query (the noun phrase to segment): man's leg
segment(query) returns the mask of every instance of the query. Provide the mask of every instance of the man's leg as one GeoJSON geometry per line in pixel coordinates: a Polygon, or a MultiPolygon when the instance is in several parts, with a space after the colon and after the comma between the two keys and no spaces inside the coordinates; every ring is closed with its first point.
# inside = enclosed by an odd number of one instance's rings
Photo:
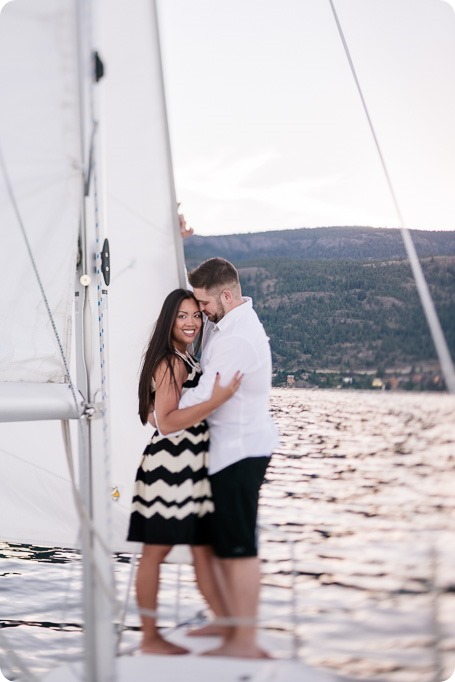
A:
{"type": "Polygon", "coordinates": [[[220,539],[214,547],[224,579],[228,615],[239,620],[231,629],[221,646],[206,653],[210,655],[233,656],[252,658],[265,658],[269,656],[256,644],[257,628],[256,622],[259,602],[260,582],[260,564],[257,554],[256,527],[259,492],[265,473],[269,457],[243,459],[211,477],[215,508],[216,538],[220,539]]]}
{"type": "Polygon", "coordinates": [[[235,559],[220,559],[219,562],[224,575],[229,599],[229,615],[239,620],[239,624],[233,626],[228,636],[220,647],[207,653],[211,655],[230,656],[249,658],[268,658],[267,654],[257,645],[257,627],[256,622],[259,604],[260,582],[260,565],[258,557],[235,559]]]}
{"type": "MultiPolygon", "coordinates": [[[[196,579],[200,591],[210,608],[216,618],[224,618],[229,614],[223,596],[225,593],[221,587],[222,577],[218,575],[221,570],[210,546],[191,546],[196,579]]],[[[210,623],[201,627],[187,632],[186,634],[190,636],[220,636],[225,637],[229,631],[228,626],[218,625],[210,623]]]]}

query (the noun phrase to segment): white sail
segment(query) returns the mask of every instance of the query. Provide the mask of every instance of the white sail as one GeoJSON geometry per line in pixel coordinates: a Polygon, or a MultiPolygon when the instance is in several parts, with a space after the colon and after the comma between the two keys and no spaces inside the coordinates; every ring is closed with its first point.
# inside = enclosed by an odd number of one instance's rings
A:
{"type": "MultiPolygon", "coordinates": [[[[153,2],[142,1],[128,7],[120,0],[101,3],[98,25],[104,27],[107,12],[113,31],[96,42],[107,73],[98,85],[104,102],[100,125],[104,142],[107,233],[111,245],[112,278],[109,290],[111,441],[114,459],[112,485],[117,487],[121,497],[113,497],[113,545],[115,550],[132,551],[133,546],[125,541],[135,470],[149,434],[137,417],[137,380],[141,355],[165,295],[183,281],[183,251],[178,229],[159,56],[153,2]]],[[[32,89],[33,96],[27,104],[29,128],[26,139],[37,138],[35,145],[21,147],[24,168],[39,170],[31,191],[23,190],[26,199],[30,193],[37,215],[40,190],[51,213],[41,221],[47,225],[66,211],[75,219],[71,229],[72,259],[65,263],[53,254],[42,233],[37,243],[43,259],[49,292],[65,293],[72,307],[79,214],[77,191],[80,187],[80,152],[76,139],[79,128],[76,111],[63,113],[74,122],[74,155],[67,150],[63,156],[70,161],[67,179],[61,167],[50,164],[57,156],[53,146],[41,165],[51,169],[49,178],[40,183],[42,167],[34,163],[51,132],[62,139],[70,123],[40,128],[47,116],[39,117],[44,95],[58,86],[45,84],[60,70],[70,69],[72,80],[62,106],[78,108],[77,93],[75,30],[75,1],[43,0],[36,11],[36,2],[17,0],[0,15],[0,29],[9,34],[8,42],[0,44],[3,92],[32,89]],[[22,69],[12,81],[8,68],[17,49],[17,61],[39,64],[39,68],[22,69]],[[45,63],[38,52],[44,45],[51,53],[47,61],[57,60],[57,66],[49,64],[44,77],[39,73],[45,63]],[[74,202],[68,188],[74,174],[74,202]],[[65,285],[56,283],[64,268],[65,285]],[[57,193],[62,187],[68,189],[64,197],[57,193]],[[58,52],[59,45],[65,51],[62,57],[58,52]]],[[[78,545],[79,520],[72,500],[71,487],[59,422],[0,424],[0,532],[5,541],[73,547],[78,545]],[[59,498],[65,502],[63,514],[56,511],[59,498]]],[[[10,113],[1,138],[20,139],[23,115],[10,113]]],[[[24,248],[9,252],[10,270],[31,268],[24,248]]],[[[8,295],[1,312],[13,316],[14,300],[8,295]]],[[[59,368],[58,380],[65,379],[56,352],[48,365],[59,368]]],[[[11,213],[6,188],[0,206],[11,213]]],[[[68,353],[70,327],[61,332],[68,353]]],[[[37,319],[38,332],[43,335],[48,322],[37,319]]],[[[55,343],[50,332],[45,353],[55,343]]],[[[14,189],[19,185],[17,174],[11,179],[14,189]]],[[[34,225],[29,212],[23,222],[34,225]]],[[[35,306],[40,311],[39,288],[35,306]]],[[[74,448],[77,432],[72,424],[74,448]]],[[[11,152],[11,144],[5,148],[5,156],[11,152]]],[[[1,111],[0,122],[6,120],[1,111]]],[[[17,326],[16,335],[23,331],[17,326]]]]}
{"type": "Polygon", "coordinates": [[[79,135],[75,22],[75,4],[73,0],[18,0],[2,9],[0,25],[0,89],[2,96],[0,111],[0,147],[2,154],[2,167],[0,171],[0,221],[2,238],[0,265],[4,284],[0,304],[0,380],[10,382],[65,382],[65,368],[21,228],[21,222],[27,234],[45,294],[54,318],[64,353],[69,357],[71,336],[71,320],[80,207],[81,165],[79,135]]]}
{"type": "MultiPolygon", "coordinates": [[[[137,388],[141,356],[165,296],[183,281],[183,250],[177,224],[176,200],[174,191],[154,3],[149,0],[138,0],[129,4],[119,0],[103,0],[100,5],[101,51],[107,71],[101,85],[104,91],[104,152],[107,195],[106,220],[112,255],[112,280],[109,291],[110,382],[112,471],[112,484],[118,488],[120,496],[115,504],[117,510],[123,517],[123,526],[119,536],[125,538],[130,510],[133,483],[140,456],[151,433],[150,427],[142,427],[138,417],[137,388]]],[[[122,549],[132,551],[132,543],[125,543],[122,549]]]]}
{"type": "MultiPolygon", "coordinates": [[[[70,357],[72,316],[82,182],[76,28],[76,4],[74,0],[18,0],[5,6],[0,15],[0,90],[3,96],[0,111],[0,146],[2,151],[0,174],[0,220],[1,230],[0,265],[4,280],[0,302],[0,420],[68,418],[76,414],[73,397],[64,382],[66,372],[62,356],[70,357]],[[37,271],[33,267],[23,230],[26,234],[37,271]],[[46,306],[47,302],[55,324],[54,331],[46,306]]],[[[0,531],[5,540],[43,544],[75,544],[78,533],[59,422],[12,423],[0,423],[0,531]],[[62,511],[57,509],[62,499],[67,501],[62,511]]]]}

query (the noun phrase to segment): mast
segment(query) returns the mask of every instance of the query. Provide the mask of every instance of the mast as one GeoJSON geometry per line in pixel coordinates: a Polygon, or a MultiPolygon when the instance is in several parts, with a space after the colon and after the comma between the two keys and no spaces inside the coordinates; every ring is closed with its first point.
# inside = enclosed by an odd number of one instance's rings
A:
{"type": "Polygon", "coordinates": [[[85,632],[85,682],[111,682],[115,679],[114,664],[115,642],[113,626],[114,620],[114,584],[110,545],[110,455],[108,421],[108,392],[105,356],[107,333],[107,288],[101,272],[101,226],[102,216],[99,186],[98,158],[100,149],[96,105],[96,86],[101,66],[91,45],[93,10],[91,0],[78,0],[77,28],[82,171],[81,185],[80,255],[76,277],[76,360],[78,384],[86,399],[84,414],[79,423],[79,448],[81,500],[88,519],[81,518],[81,538],[83,562],[83,601],[85,632]]]}
{"type": "MultiPolygon", "coordinates": [[[[81,184],[84,191],[81,206],[80,255],[76,281],[76,349],[77,383],[86,398],[85,413],[80,421],[79,438],[80,478],[82,500],[93,527],[81,521],[84,574],[85,670],[86,682],[112,682],[115,678],[114,585],[110,551],[111,513],[111,480],[108,414],[110,410],[108,380],[104,358],[107,342],[107,286],[101,272],[100,254],[103,242],[101,233],[102,209],[100,198],[100,138],[98,122],[97,80],[94,73],[94,54],[91,42],[94,9],[91,0],[79,0],[78,17],[80,117],[83,169],[81,184]]],[[[164,88],[155,2],[143,2],[130,9],[118,0],[101,5],[112,22],[121,19],[123,39],[131,41],[144,57],[135,63],[137,82],[131,83],[131,72],[124,73],[117,60],[125,61],[128,54],[118,44],[107,43],[108,70],[107,99],[106,122],[116,123],[117,108],[109,101],[109,96],[125,100],[139,96],[147,118],[137,123],[147,142],[125,149],[129,156],[135,152],[148,170],[145,176],[138,172],[132,186],[131,169],[118,157],[122,128],[110,129],[106,145],[108,154],[115,150],[115,162],[108,157],[109,197],[120,189],[136,211],[136,195],[125,192],[145,185],[145,194],[138,197],[138,204],[150,218],[153,230],[122,222],[110,204],[110,230],[116,254],[124,241],[124,251],[142,260],[144,251],[148,258],[133,269],[135,277],[130,283],[122,277],[120,290],[116,281],[114,317],[114,340],[130,343],[137,324],[149,326],[155,314],[149,309],[150,321],[145,322],[140,311],[135,312],[133,324],[125,326],[125,312],[132,307],[131,294],[142,290],[149,284],[156,300],[150,301],[154,308],[161,304],[157,291],[161,288],[166,292],[179,285],[184,286],[184,255],[178,220],[164,88]],[[152,254],[159,267],[151,270],[147,261],[152,254]],[[111,170],[119,174],[120,186],[112,181],[111,170]],[[128,298],[128,307],[121,299],[122,294],[128,298]],[[135,238],[140,248],[135,247],[135,238]]],[[[123,382],[115,391],[115,403],[122,408],[126,398],[135,411],[135,399],[129,399],[123,382]]],[[[120,124],[130,130],[136,122],[120,117],[120,124]]],[[[119,362],[113,366],[113,378],[118,380],[119,362]]],[[[119,449],[118,424],[115,428],[115,444],[119,449]]],[[[136,352],[135,366],[141,353],[136,352]]],[[[136,365],[132,374],[136,382],[136,365]]],[[[123,413],[123,426],[127,419],[123,413]]]]}

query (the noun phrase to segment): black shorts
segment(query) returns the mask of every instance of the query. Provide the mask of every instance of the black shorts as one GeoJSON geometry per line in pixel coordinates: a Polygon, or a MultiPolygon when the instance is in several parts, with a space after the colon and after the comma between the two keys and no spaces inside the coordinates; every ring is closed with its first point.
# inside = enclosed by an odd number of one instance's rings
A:
{"type": "Polygon", "coordinates": [[[209,476],[211,485],[215,511],[212,516],[213,534],[213,546],[215,554],[220,558],[237,558],[256,557],[258,552],[256,530],[259,493],[270,458],[268,455],[243,459],[209,476]]]}

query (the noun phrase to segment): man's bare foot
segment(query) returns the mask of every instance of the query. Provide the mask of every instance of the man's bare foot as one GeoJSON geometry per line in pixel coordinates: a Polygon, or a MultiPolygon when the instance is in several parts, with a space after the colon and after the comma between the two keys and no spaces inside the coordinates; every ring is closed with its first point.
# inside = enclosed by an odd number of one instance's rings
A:
{"type": "Polygon", "coordinates": [[[216,648],[203,653],[204,656],[219,656],[243,658],[254,659],[272,659],[273,657],[256,645],[246,645],[242,643],[232,641],[228,641],[216,648]]]}
{"type": "Polygon", "coordinates": [[[221,637],[225,637],[227,633],[227,629],[226,626],[221,626],[212,624],[208,624],[200,627],[186,632],[186,636],[196,637],[213,636],[221,637]]]}
{"type": "Polygon", "coordinates": [[[144,654],[167,655],[181,655],[189,653],[189,650],[183,647],[173,644],[159,635],[152,639],[147,639],[147,641],[143,641],[141,645],[141,653],[144,654]]]}

